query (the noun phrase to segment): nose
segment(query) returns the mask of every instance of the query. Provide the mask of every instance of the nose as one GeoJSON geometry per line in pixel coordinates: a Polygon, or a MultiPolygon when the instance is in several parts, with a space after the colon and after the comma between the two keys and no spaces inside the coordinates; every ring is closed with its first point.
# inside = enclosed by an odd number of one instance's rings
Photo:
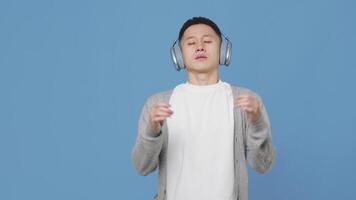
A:
{"type": "Polygon", "coordinates": [[[196,53],[199,52],[205,51],[204,44],[202,42],[198,42],[197,45],[196,49],[196,53]]]}
{"type": "Polygon", "coordinates": [[[197,48],[196,50],[196,54],[198,52],[202,52],[206,50],[203,48],[197,48]]]}

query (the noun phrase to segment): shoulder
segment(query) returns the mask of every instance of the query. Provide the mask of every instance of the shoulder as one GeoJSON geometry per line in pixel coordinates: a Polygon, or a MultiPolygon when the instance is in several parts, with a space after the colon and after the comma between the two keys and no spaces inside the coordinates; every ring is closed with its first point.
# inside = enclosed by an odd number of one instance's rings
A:
{"type": "Polygon", "coordinates": [[[249,93],[250,94],[257,95],[257,93],[252,90],[248,88],[234,85],[230,85],[233,92],[239,94],[249,93]]]}
{"type": "Polygon", "coordinates": [[[248,88],[242,87],[240,86],[230,85],[233,93],[234,97],[238,97],[236,96],[243,94],[248,94],[253,95],[259,98],[260,99],[262,98],[254,91],[248,88]]]}
{"type": "Polygon", "coordinates": [[[156,93],[152,95],[147,98],[147,103],[151,104],[160,103],[158,102],[163,102],[168,103],[173,91],[173,89],[169,89],[171,90],[168,90],[156,93]]]}

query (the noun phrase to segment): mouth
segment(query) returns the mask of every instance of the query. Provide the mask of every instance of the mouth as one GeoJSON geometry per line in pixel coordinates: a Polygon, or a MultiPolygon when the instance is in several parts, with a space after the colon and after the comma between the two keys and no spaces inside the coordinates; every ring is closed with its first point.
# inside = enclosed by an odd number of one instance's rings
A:
{"type": "Polygon", "coordinates": [[[195,60],[203,60],[207,59],[207,56],[203,55],[197,55],[195,58],[195,60]]]}

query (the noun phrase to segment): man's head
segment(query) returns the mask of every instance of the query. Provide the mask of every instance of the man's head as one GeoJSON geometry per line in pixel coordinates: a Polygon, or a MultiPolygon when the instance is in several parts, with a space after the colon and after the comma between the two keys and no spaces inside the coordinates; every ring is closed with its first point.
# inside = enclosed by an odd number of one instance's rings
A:
{"type": "Polygon", "coordinates": [[[209,19],[202,17],[194,17],[194,18],[187,20],[183,25],[180,31],[179,36],[179,44],[182,51],[184,61],[184,65],[186,66],[188,71],[195,72],[207,72],[212,70],[216,70],[219,64],[220,49],[221,39],[221,33],[218,27],[214,22],[209,19]]]}

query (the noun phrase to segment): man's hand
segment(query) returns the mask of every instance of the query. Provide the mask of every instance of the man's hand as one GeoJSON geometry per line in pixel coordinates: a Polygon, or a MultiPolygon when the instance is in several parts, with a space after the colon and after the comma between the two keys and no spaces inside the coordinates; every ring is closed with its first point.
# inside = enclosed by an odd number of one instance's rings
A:
{"type": "Polygon", "coordinates": [[[235,107],[237,107],[246,112],[249,119],[252,123],[256,122],[259,118],[261,114],[261,103],[256,96],[249,94],[242,94],[237,97],[234,102],[235,107]]]}
{"type": "Polygon", "coordinates": [[[151,110],[149,116],[150,125],[156,134],[158,134],[160,131],[164,121],[165,120],[173,114],[173,112],[170,108],[170,105],[166,103],[157,103],[151,110]]]}

